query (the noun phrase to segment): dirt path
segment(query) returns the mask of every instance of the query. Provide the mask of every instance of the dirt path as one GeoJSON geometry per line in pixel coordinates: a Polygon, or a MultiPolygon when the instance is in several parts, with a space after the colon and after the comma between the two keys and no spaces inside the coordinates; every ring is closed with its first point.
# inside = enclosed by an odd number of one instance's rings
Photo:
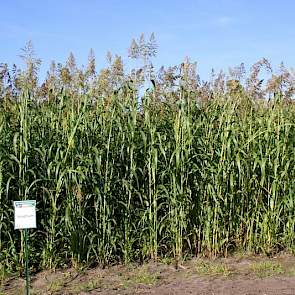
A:
{"type": "Polygon", "coordinates": [[[194,278],[186,282],[176,282],[154,288],[140,294],[175,295],[181,294],[184,295],[188,294],[203,295],[251,295],[257,294],[274,295],[295,295],[295,278],[279,278],[257,279],[247,279],[241,278],[229,280],[220,279],[220,278],[211,280],[194,278]]]}
{"type": "MultiPolygon", "coordinates": [[[[273,258],[246,256],[212,260],[204,259],[194,259],[185,263],[177,270],[172,265],[161,263],[151,263],[141,266],[116,266],[105,269],[94,269],[79,271],[72,269],[53,272],[42,272],[32,277],[31,295],[56,294],[80,294],[121,295],[146,294],[163,295],[184,295],[188,294],[205,295],[272,295],[295,295],[295,256],[281,255],[273,258]]],[[[0,288],[0,294],[23,294],[23,280],[16,278],[5,280],[0,288]]]]}

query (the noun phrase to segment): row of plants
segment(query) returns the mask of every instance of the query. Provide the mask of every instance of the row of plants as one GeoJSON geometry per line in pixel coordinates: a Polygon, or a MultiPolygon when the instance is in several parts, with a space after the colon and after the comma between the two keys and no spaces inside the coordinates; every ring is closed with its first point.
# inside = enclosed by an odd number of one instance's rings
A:
{"type": "MultiPolygon", "coordinates": [[[[37,62],[31,51],[26,56],[27,68],[11,79],[13,71],[7,69],[2,73],[0,125],[0,261],[2,272],[18,270],[24,264],[23,233],[14,230],[12,201],[30,199],[37,200],[37,229],[30,232],[30,259],[35,269],[55,268],[81,264],[105,266],[112,263],[151,260],[171,257],[177,263],[188,255],[223,256],[238,249],[271,254],[282,249],[294,250],[294,175],[295,111],[292,99],[294,82],[292,73],[282,68],[281,75],[273,74],[266,84],[258,78],[257,63],[250,74],[243,84],[242,67],[236,68],[227,78],[221,75],[209,82],[200,82],[195,73],[193,64],[187,61],[178,67],[179,75],[167,70],[164,77],[153,75],[147,56],[141,70],[144,74],[143,80],[150,82],[150,87],[140,96],[140,84],[128,74],[122,73],[120,82],[114,82],[114,65],[103,71],[108,73],[109,85],[100,84],[101,73],[81,71],[74,65],[68,66],[69,84],[62,77],[51,73],[43,84],[38,83],[37,62]]],[[[268,62],[262,60],[260,67],[268,62]]]]}

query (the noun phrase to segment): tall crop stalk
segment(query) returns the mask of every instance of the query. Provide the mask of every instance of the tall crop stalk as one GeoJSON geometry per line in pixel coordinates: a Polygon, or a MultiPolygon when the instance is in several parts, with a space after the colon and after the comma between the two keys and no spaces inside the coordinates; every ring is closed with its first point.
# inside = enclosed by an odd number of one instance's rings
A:
{"type": "Polygon", "coordinates": [[[190,106],[190,100],[184,98],[182,93],[181,100],[179,101],[178,108],[175,112],[173,121],[174,137],[174,149],[170,161],[170,174],[171,195],[169,199],[169,214],[170,216],[169,221],[171,228],[171,235],[173,246],[173,253],[176,260],[176,265],[182,259],[183,243],[185,233],[187,225],[187,214],[191,198],[191,191],[189,185],[188,179],[190,171],[189,172],[190,162],[189,164],[191,145],[192,140],[191,129],[190,106]]]}
{"type": "Polygon", "coordinates": [[[158,161],[157,124],[156,122],[157,118],[155,110],[153,110],[153,102],[151,93],[146,93],[143,100],[143,130],[141,134],[142,137],[145,161],[144,166],[146,178],[145,180],[144,205],[146,208],[141,221],[145,233],[144,238],[145,249],[143,254],[154,260],[157,260],[158,250],[158,229],[159,225],[158,212],[158,200],[157,177],[158,161]]]}
{"type": "MultiPolygon", "coordinates": [[[[28,107],[29,101],[29,94],[26,90],[26,92],[22,93],[20,99],[20,103],[18,104],[19,124],[19,130],[15,132],[13,140],[13,154],[9,155],[11,160],[17,164],[18,176],[16,183],[17,189],[18,189],[16,198],[19,200],[27,200],[28,188],[29,184],[27,179],[28,175],[27,174],[29,166],[28,158],[29,154],[29,130],[30,126],[29,119],[29,111],[28,107]]],[[[19,259],[20,265],[24,266],[24,235],[22,231],[21,232],[20,252],[19,259]]],[[[9,190],[13,190],[12,186],[9,190]]],[[[13,193],[10,194],[13,195],[13,193]]]]}

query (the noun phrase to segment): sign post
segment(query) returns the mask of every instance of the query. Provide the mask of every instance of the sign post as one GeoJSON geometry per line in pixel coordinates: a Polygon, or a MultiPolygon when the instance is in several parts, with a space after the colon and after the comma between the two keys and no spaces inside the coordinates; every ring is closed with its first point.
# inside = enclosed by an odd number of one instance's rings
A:
{"type": "Polygon", "coordinates": [[[36,201],[34,200],[27,200],[23,201],[14,201],[14,221],[15,229],[17,229],[24,230],[25,240],[25,270],[26,282],[25,295],[29,295],[29,257],[28,244],[29,240],[28,233],[28,229],[32,228],[36,228],[36,201]]]}
{"type": "Polygon", "coordinates": [[[25,233],[25,268],[26,284],[26,289],[25,294],[28,295],[29,295],[29,273],[28,264],[29,260],[28,245],[28,229],[24,229],[25,233]]]}

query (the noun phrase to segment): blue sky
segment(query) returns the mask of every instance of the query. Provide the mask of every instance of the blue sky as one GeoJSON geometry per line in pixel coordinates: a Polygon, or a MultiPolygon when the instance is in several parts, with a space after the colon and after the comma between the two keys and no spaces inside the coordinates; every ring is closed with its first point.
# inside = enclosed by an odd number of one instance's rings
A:
{"type": "Polygon", "coordinates": [[[37,55],[44,61],[41,70],[44,74],[50,61],[64,62],[72,50],[79,64],[86,64],[89,49],[94,48],[98,69],[106,65],[105,57],[108,50],[115,54],[122,55],[127,65],[127,50],[132,38],[138,38],[141,33],[149,34],[154,31],[159,46],[157,57],[155,61],[156,66],[180,64],[185,56],[189,56],[193,61],[197,61],[201,78],[206,78],[212,69],[226,69],[230,66],[235,66],[244,61],[246,68],[262,57],[268,58],[274,65],[278,65],[283,60],[288,67],[295,67],[295,20],[294,16],[295,8],[295,0],[210,0],[206,1],[196,0],[143,1],[137,0],[107,0],[103,1],[93,0],[26,0],[1,1],[0,33],[0,62],[15,63],[20,64],[19,54],[21,49],[28,40],[32,39],[37,55]]]}

